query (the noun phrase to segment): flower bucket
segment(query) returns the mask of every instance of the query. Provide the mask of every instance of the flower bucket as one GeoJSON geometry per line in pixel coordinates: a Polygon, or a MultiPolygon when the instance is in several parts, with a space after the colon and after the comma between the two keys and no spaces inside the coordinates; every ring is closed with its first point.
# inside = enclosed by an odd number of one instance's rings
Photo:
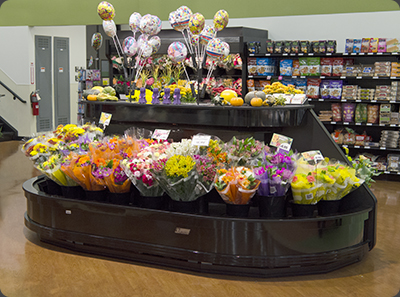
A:
{"type": "Polygon", "coordinates": [[[189,213],[194,213],[192,214],[198,213],[198,202],[197,200],[189,201],[183,201],[171,200],[170,203],[170,210],[174,212],[189,213]]]}
{"type": "Polygon", "coordinates": [[[61,186],[62,193],[63,197],[68,198],[81,200],[85,199],[85,192],[81,186],[61,186]]]}
{"type": "Polygon", "coordinates": [[[62,194],[61,186],[52,180],[51,179],[47,179],[46,181],[47,189],[46,193],[50,195],[57,195],[61,196],[62,194]]]}
{"type": "Polygon", "coordinates": [[[311,218],[315,216],[316,205],[314,204],[300,204],[296,203],[293,201],[291,201],[291,205],[292,213],[293,217],[300,217],[311,218]]]}
{"type": "Polygon", "coordinates": [[[129,205],[130,201],[130,197],[131,193],[130,192],[122,193],[116,193],[108,192],[107,197],[108,202],[112,203],[110,204],[125,205],[129,205]]]}
{"type": "Polygon", "coordinates": [[[324,216],[335,215],[339,213],[339,211],[341,203],[341,199],[337,200],[321,200],[317,203],[318,213],[319,216],[324,216]]]}
{"type": "Polygon", "coordinates": [[[161,210],[165,209],[165,203],[166,199],[165,195],[157,196],[144,196],[140,195],[139,197],[138,195],[138,206],[142,208],[155,209],[161,210]]]}
{"type": "Polygon", "coordinates": [[[258,196],[258,201],[259,213],[260,217],[269,218],[282,218],[286,216],[286,196],[284,195],[282,196],[258,196]]]}
{"type": "Polygon", "coordinates": [[[107,191],[105,190],[102,190],[98,191],[85,191],[85,200],[92,201],[103,202],[107,202],[107,191]]]}
{"type": "Polygon", "coordinates": [[[227,202],[226,207],[226,215],[230,217],[248,217],[250,209],[250,204],[228,204],[227,202]]]}

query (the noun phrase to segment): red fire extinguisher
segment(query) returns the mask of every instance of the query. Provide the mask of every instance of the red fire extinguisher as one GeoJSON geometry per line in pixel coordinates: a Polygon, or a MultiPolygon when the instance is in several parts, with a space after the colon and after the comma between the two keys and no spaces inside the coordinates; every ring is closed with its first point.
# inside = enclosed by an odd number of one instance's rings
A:
{"type": "Polygon", "coordinates": [[[32,93],[30,95],[30,99],[32,108],[32,112],[34,116],[38,116],[39,114],[39,102],[40,98],[39,93],[38,95],[39,90],[34,90],[36,91],[32,91],[32,93]]]}

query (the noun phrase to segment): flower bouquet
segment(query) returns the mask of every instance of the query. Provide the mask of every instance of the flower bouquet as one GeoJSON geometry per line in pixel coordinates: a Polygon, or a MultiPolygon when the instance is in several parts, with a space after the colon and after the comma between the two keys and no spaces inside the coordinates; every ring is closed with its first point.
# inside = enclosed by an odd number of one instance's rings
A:
{"type": "Polygon", "coordinates": [[[261,182],[257,193],[261,196],[284,196],[288,190],[296,169],[296,162],[297,156],[291,151],[287,153],[277,152],[272,152],[269,148],[264,151],[262,160],[254,170],[255,175],[261,182]]]}
{"type": "Polygon", "coordinates": [[[264,144],[260,141],[256,140],[252,137],[244,139],[238,139],[235,137],[233,137],[230,142],[225,144],[225,149],[227,153],[228,157],[228,163],[232,166],[257,165],[257,161],[261,159],[262,153],[264,149],[264,144]]]}
{"type": "Polygon", "coordinates": [[[142,196],[147,197],[156,197],[164,195],[164,189],[160,186],[158,182],[154,177],[152,170],[156,168],[157,164],[163,168],[167,158],[165,152],[169,146],[169,142],[160,142],[148,140],[138,142],[142,145],[142,150],[129,159],[124,159],[120,164],[131,181],[139,191],[142,196]]]}
{"type": "Polygon", "coordinates": [[[236,167],[232,167],[229,169],[221,169],[217,170],[217,174],[215,180],[215,187],[221,197],[226,203],[231,204],[241,205],[248,204],[250,200],[255,194],[259,186],[260,181],[256,179],[254,173],[250,168],[242,166],[238,166],[236,167]]]}
{"type": "Polygon", "coordinates": [[[192,156],[174,155],[165,162],[165,166],[162,168],[153,168],[152,170],[161,186],[170,197],[172,200],[179,201],[193,201],[197,199],[199,194],[196,190],[198,175],[196,169],[196,162],[192,156]]]}

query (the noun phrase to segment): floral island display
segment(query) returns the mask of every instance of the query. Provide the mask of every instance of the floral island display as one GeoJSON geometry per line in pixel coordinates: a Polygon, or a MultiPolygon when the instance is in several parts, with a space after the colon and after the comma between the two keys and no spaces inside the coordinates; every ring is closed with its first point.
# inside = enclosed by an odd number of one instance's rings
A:
{"type": "MultiPolygon", "coordinates": [[[[135,206],[132,189],[132,184],[138,193],[138,197],[163,197],[163,202],[158,207],[167,210],[198,213],[199,203],[207,203],[207,196],[214,188],[227,208],[227,214],[234,216],[247,216],[250,206],[259,206],[261,217],[281,218],[289,216],[316,216],[316,207],[326,201],[339,201],[364,182],[370,185],[373,176],[377,175],[376,171],[365,157],[350,159],[351,165],[326,158],[309,158],[309,152],[301,153],[270,146],[251,137],[242,139],[234,137],[227,143],[212,135],[206,144],[198,145],[194,139],[199,135],[194,135],[192,139],[182,139],[178,141],[170,141],[143,137],[135,127],[125,131],[124,135],[105,136],[101,129],[92,124],[86,124],[81,126],[71,125],[61,125],[54,131],[41,134],[26,141],[22,147],[24,154],[32,161],[34,166],[48,178],[46,193],[78,199],[135,206]],[[312,214],[296,213],[297,206],[312,206],[312,214]],[[61,191],[51,192],[50,182],[60,187],[61,191]],[[248,208],[243,213],[232,209],[239,205],[248,208]],[[72,187],[79,195],[68,194],[72,187]],[[179,204],[192,205],[188,208],[180,208],[179,204]]],[[[329,215],[337,213],[339,208],[326,213],[318,208],[319,215],[329,215]]]]}

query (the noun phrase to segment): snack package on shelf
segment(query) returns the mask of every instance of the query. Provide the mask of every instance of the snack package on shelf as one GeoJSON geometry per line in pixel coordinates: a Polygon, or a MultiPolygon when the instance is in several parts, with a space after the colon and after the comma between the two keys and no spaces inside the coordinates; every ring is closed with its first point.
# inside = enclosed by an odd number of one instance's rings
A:
{"type": "Polygon", "coordinates": [[[353,42],[353,51],[351,52],[355,53],[359,53],[361,52],[362,40],[363,39],[354,39],[353,42]]]}
{"type": "Polygon", "coordinates": [[[388,154],[387,157],[387,170],[390,171],[399,172],[400,170],[400,155],[396,154],[388,154]]]}
{"type": "Polygon", "coordinates": [[[338,145],[342,145],[344,141],[344,133],[343,135],[342,130],[335,130],[331,135],[334,140],[338,145]]]}
{"type": "Polygon", "coordinates": [[[331,104],[332,116],[332,120],[336,122],[341,122],[342,120],[342,107],[341,103],[333,103],[331,104]]]}
{"type": "Polygon", "coordinates": [[[361,48],[361,53],[368,53],[370,44],[370,38],[364,38],[362,39],[361,48]]]}
{"type": "Polygon", "coordinates": [[[307,89],[306,93],[307,97],[313,99],[317,99],[319,96],[319,89],[321,81],[321,79],[317,78],[309,78],[307,81],[307,89]]]}
{"type": "Polygon", "coordinates": [[[378,50],[376,50],[380,53],[382,53],[386,52],[386,38],[379,38],[378,41],[378,50]]]}
{"type": "Polygon", "coordinates": [[[332,76],[333,58],[321,58],[321,75],[324,76],[332,76]]]}
{"type": "Polygon", "coordinates": [[[268,39],[267,41],[266,39],[266,53],[272,54],[273,52],[274,54],[274,41],[268,39]]]}
{"type": "Polygon", "coordinates": [[[342,114],[343,120],[343,122],[349,122],[347,123],[354,122],[355,109],[356,105],[357,104],[351,103],[343,103],[342,106],[342,110],[343,116],[342,114]]]}
{"type": "Polygon", "coordinates": [[[358,123],[367,123],[368,114],[367,109],[367,104],[363,103],[358,103],[356,107],[355,114],[355,122],[358,123]]]}
{"type": "Polygon", "coordinates": [[[320,113],[319,114],[318,117],[320,121],[324,122],[328,122],[332,121],[332,111],[330,110],[322,110],[318,112],[320,113]]]}
{"type": "Polygon", "coordinates": [[[356,85],[344,85],[342,89],[342,99],[351,100],[356,100],[357,98],[358,90],[358,86],[356,85]]]}
{"type": "Polygon", "coordinates": [[[341,99],[342,97],[342,89],[343,81],[341,80],[331,80],[329,83],[329,93],[330,99],[341,99]]]}
{"type": "Polygon", "coordinates": [[[332,72],[332,76],[341,76],[343,72],[344,66],[344,59],[340,57],[336,58],[333,58],[332,72]]]}
{"type": "Polygon", "coordinates": [[[302,40],[304,41],[300,41],[300,52],[303,53],[309,53],[310,51],[310,42],[307,40],[302,40]]]}
{"type": "Polygon", "coordinates": [[[387,38],[386,41],[386,52],[400,52],[400,43],[399,39],[395,38],[387,38]]]}
{"type": "Polygon", "coordinates": [[[329,99],[330,97],[330,81],[326,80],[322,80],[320,86],[320,97],[323,99],[329,99]]]}
{"type": "Polygon", "coordinates": [[[352,53],[353,51],[354,43],[354,39],[346,39],[345,44],[345,53],[352,53]]]}
{"type": "Polygon", "coordinates": [[[376,104],[368,104],[367,107],[367,123],[377,124],[379,120],[379,106],[376,104]]]}
{"type": "Polygon", "coordinates": [[[377,53],[378,51],[378,47],[379,39],[377,38],[372,38],[370,39],[370,43],[369,52],[372,53],[377,53]]]}

